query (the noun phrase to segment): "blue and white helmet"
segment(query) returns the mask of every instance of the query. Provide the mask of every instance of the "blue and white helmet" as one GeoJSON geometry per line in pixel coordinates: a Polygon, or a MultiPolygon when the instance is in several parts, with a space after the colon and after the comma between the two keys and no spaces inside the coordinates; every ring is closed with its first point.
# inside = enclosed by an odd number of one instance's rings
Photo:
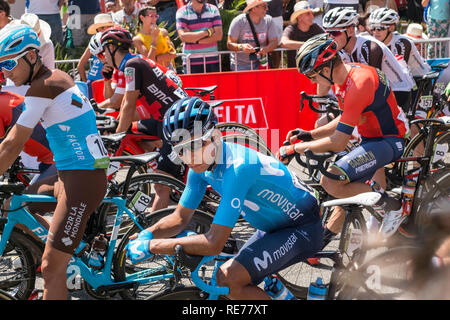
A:
{"type": "Polygon", "coordinates": [[[92,36],[88,45],[91,55],[95,55],[94,56],[102,52],[103,51],[103,47],[101,45],[101,41],[102,33],[100,32],[92,36]]]}
{"type": "Polygon", "coordinates": [[[39,50],[40,46],[39,38],[37,34],[30,26],[22,24],[17,25],[8,25],[0,30],[0,57],[12,55],[21,53],[28,50],[33,49],[39,50]]]}

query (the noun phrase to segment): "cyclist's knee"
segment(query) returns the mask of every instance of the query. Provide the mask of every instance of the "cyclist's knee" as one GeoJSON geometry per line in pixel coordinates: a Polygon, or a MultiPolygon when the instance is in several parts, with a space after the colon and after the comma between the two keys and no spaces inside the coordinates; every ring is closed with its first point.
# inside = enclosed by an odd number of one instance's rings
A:
{"type": "Polygon", "coordinates": [[[58,250],[47,246],[42,257],[41,269],[43,278],[47,281],[52,279],[57,278],[66,274],[67,266],[70,260],[71,255],[58,250]]]}
{"type": "Polygon", "coordinates": [[[240,263],[233,259],[231,259],[222,265],[217,272],[216,277],[218,285],[221,286],[228,287],[232,296],[237,294],[244,286],[248,285],[251,281],[250,276],[247,271],[240,263]]]}
{"type": "MultiPolygon", "coordinates": [[[[348,183],[348,181],[341,181],[330,178],[324,175],[323,175],[320,182],[321,186],[325,189],[327,193],[334,196],[334,195],[339,193],[339,190],[341,190],[342,186],[348,183]]],[[[343,173],[338,169],[334,167],[330,167],[327,171],[333,174],[339,175],[343,173]]]]}

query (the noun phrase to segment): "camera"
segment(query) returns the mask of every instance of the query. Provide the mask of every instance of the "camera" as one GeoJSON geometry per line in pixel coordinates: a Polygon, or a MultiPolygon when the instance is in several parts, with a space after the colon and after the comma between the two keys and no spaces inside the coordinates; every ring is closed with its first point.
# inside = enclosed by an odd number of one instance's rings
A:
{"type": "Polygon", "coordinates": [[[260,47],[256,47],[254,48],[256,52],[251,53],[249,54],[249,58],[251,61],[255,61],[259,59],[258,58],[257,54],[260,50],[260,47]]]}

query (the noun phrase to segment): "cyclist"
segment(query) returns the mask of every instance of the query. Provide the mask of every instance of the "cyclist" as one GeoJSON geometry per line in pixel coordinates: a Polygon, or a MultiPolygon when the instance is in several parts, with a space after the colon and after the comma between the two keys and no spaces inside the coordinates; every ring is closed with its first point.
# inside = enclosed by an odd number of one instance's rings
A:
{"type": "MultiPolygon", "coordinates": [[[[327,12],[323,18],[323,28],[335,39],[338,46],[339,53],[344,61],[362,63],[380,69],[385,74],[389,81],[398,104],[405,112],[408,110],[411,98],[411,91],[415,83],[408,69],[402,67],[393,54],[383,43],[370,36],[356,35],[356,25],[358,21],[358,15],[356,11],[352,9],[341,7],[337,7],[327,12]]],[[[325,95],[330,90],[330,85],[319,85],[319,95],[325,95]]]]}
{"type": "Polygon", "coordinates": [[[28,193],[53,195],[57,198],[56,209],[54,204],[34,204],[34,209],[29,205],[31,211],[41,214],[54,210],[54,215],[48,227],[48,237],[43,254],[41,267],[44,280],[44,299],[67,299],[66,271],[69,261],[82,238],[88,218],[102,200],[106,192],[106,170],[110,161],[97,130],[94,112],[88,100],[80,91],[70,76],[59,70],[50,70],[43,65],[38,52],[40,44],[37,34],[30,27],[22,25],[3,28],[0,32],[0,70],[18,86],[29,84],[24,100],[25,108],[7,136],[0,145],[0,173],[4,172],[16,158],[31,135],[35,126],[40,122],[46,131],[51,151],[53,152],[58,174],[41,180],[29,187],[28,193]]]}
{"type": "MultiPolygon", "coordinates": [[[[306,148],[318,153],[332,151],[339,152],[344,150],[356,126],[362,140],[361,144],[335,163],[330,170],[334,174],[346,174],[346,181],[337,181],[324,176],[321,180],[321,184],[330,195],[339,198],[349,197],[365,192],[372,191],[371,187],[363,182],[372,178],[377,170],[385,165],[394,161],[402,155],[404,144],[403,138],[408,130],[408,124],[402,111],[398,106],[386,76],[378,69],[362,64],[344,62],[338,54],[338,48],[337,41],[330,38],[326,33],[309,39],[299,50],[297,54],[297,64],[299,72],[304,74],[315,83],[322,85],[333,85],[341,108],[344,113],[326,125],[309,131],[302,131],[303,139],[311,142],[302,142],[289,146],[280,148],[279,155],[282,160],[296,153],[303,153],[306,148]]],[[[399,203],[393,199],[383,196],[377,205],[386,206],[384,219],[380,229],[381,233],[388,237],[395,230],[403,217],[399,203]]],[[[326,229],[324,237],[327,239],[339,232],[338,228],[333,230],[326,229]]],[[[286,137],[294,143],[293,131],[290,131],[286,137]]],[[[339,212],[335,218],[343,222],[343,212],[339,212]]]]}
{"type": "Polygon", "coordinates": [[[322,229],[319,216],[317,200],[313,191],[289,171],[281,162],[238,144],[222,142],[220,130],[215,129],[217,119],[210,105],[197,97],[181,99],[170,107],[164,116],[163,127],[166,140],[173,144],[176,152],[189,169],[187,184],[177,207],[173,213],[137,235],[127,246],[127,254],[133,264],[149,258],[153,254],[173,254],[175,245],[180,244],[188,254],[203,255],[214,255],[220,253],[240,215],[258,230],[234,258],[225,263],[217,273],[218,285],[230,287],[230,296],[234,299],[270,299],[266,293],[257,286],[265,277],[305,258],[318,251],[322,241],[322,229]],[[220,193],[222,198],[209,231],[204,234],[168,239],[186,228],[195,210],[202,199],[208,185],[220,193]]]}
{"type": "MultiPolygon", "coordinates": [[[[138,131],[145,134],[162,138],[162,118],[165,112],[175,101],[188,96],[172,79],[168,77],[162,68],[150,59],[141,55],[134,55],[129,52],[132,42],[131,34],[126,30],[118,27],[105,30],[102,36],[101,41],[107,63],[113,65],[115,69],[124,74],[125,80],[125,92],[119,115],[119,124],[116,131],[121,132],[128,130],[133,121],[139,120],[136,126],[138,131]]],[[[157,172],[171,175],[182,180],[185,170],[184,166],[174,162],[177,158],[172,153],[172,146],[163,139],[158,162],[157,172]]],[[[155,188],[156,196],[154,200],[152,210],[163,208],[167,207],[170,194],[170,188],[157,184],[155,188]]]]}
{"type": "MultiPolygon", "coordinates": [[[[48,141],[45,135],[45,131],[39,123],[34,129],[29,140],[24,145],[24,152],[32,157],[36,157],[39,164],[39,168],[40,174],[38,179],[43,179],[44,177],[56,174],[56,168],[54,164],[53,157],[48,141]]],[[[0,141],[5,139],[10,130],[15,124],[17,120],[23,111],[24,105],[24,98],[17,94],[6,91],[0,91],[0,141]]],[[[0,78],[4,78],[2,74],[0,78]]]]}
{"type": "Polygon", "coordinates": [[[396,55],[401,55],[407,64],[411,74],[415,77],[420,77],[432,70],[431,68],[422,57],[412,41],[407,37],[396,32],[394,32],[400,18],[398,13],[394,10],[387,8],[379,8],[372,12],[369,17],[368,23],[374,37],[383,43],[396,55]]]}

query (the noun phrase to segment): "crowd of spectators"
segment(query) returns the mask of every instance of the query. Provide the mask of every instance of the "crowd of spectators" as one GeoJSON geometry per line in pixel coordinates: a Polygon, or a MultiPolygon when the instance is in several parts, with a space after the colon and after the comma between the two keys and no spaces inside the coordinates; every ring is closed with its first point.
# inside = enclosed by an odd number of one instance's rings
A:
{"type": "MultiPolygon", "coordinates": [[[[63,43],[65,35],[64,30],[70,29],[74,45],[86,47],[92,35],[100,30],[92,28],[100,23],[126,27],[133,33],[136,51],[170,68],[175,69],[176,52],[184,53],[182,61],[183,66],[177,72],[192,73],[216,72],[221,70],[222,59],[218,53],[222,39],[227,39],[225,49],[231,51],[230,58],[231,70],[254,70],[262,68],[276,68],[280,66],[280,51],[274,49],[281,48],[288,49],[287,58],[287,67],[295,67],[295,51],[309,38],[324,31],[322,27],[322,17],[329,10],[338,6],[353,7],[359,14],[357,33],[371,34],[367,21],[371,12],[380,7],[388,7],[398,12],[402,20],[406,22],[401,31],[412,39],[427,39],[448,37],[450,28],[450,0],[311,0],[307,1],[289,0],[247,0],[242,12],[233,18],[229,27],[222,24],[221,9],[230,8],[231,0],[45,0],[30,0],[26,1],[0,0],[0,28],[14,20],[30,23],[37,28],[47,30],[49,41],[44,41],[48,50],[58,43],[63,43]],[[174,39],[181,43],[177,49],[174,43],[174,39]],[[227,34],[223,33],[226,26],[227,34]]],[[[420,53],[428,58],[449,56],[447,45],[431,43],[420,53]]],[[[90,57],[87,48],[80,58],[82,68],[90,57]]],[[[84,72],[80,72],[81,80],[87,80],[84,72]]],[[[52,54],[46,53],[51,66],[52,54]]],[[[94,69],[91,73],[100,66],[90,63],[94,69]]]]}

